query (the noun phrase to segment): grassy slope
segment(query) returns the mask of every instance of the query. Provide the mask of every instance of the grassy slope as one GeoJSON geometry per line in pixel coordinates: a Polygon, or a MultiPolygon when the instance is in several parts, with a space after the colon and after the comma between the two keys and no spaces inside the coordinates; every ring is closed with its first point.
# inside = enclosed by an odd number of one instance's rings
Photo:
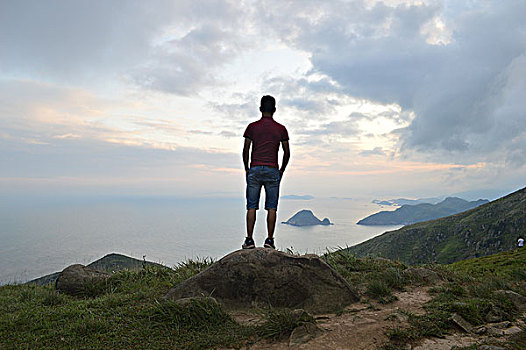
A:
{"type": "Polygon", "coordinates": [[[122,271],[115,274],[106,286],[101,289],[96,297],[74,297],[58,293],[50,286],[45,287],[31,284],[0,286],[0,337],[3,348],[28,348],[51,349],[61,348],[84,349],[163,349],[170,348],[205,349],[217,344],[228,346],[245,342],[249,339],[245,329],[232,320],[219,306],[209,303],[198,303],[184,308],[169,302],[163,302],[162,298],[170,287],[195,274],[204,268],[209,264],[190,262],[180,266],[175,270],[150,266],[138,271],[122,271]]]}
{"type": "Polygon", "coordinates": [[[411,264],[435,262],[442,263],[449,263],[471,257],[484,256],[502,251],[509,250],[515,247],[517,235],[526,235],[526,187],[507,196],[466,212],[439,219],[406,226],[398,230],[387,232],[355,246],[348,248],[350,252],[358,256],[378,256],[411,264]]]}
{"type": "MultiPolygon", "coordinates": [[[[208,266],[210,262],[189,262],[172,269],[149,266],[139,271],[119,271],[91,297],[73,297],[57,293],[51,286],[25,285],[0,286],[0,348],[24,349],[28,348],[51,349],[64,348],[87,349],[164,349],[168,348],[187,349],[242,348],[263,338],[279,339],[288,336],[298,322],[293,320],[290,311],[271,309],[263,312],[263,322],[255,326],[240,325],[216,304],[207,302],[195,302],[184,307],[162,299],[170,287],[194,275],[208,266]]],[[[490,307],[495,306],[501,310],[503,319],[512,320],[517,316],[510,302],[494,295],[493,290],[510,289],[525,295],[526,291],[522,283],[526,277],[526,248],[516,251],[500,253],[493,256],[468,260],[450,265],[430,265],[445,281],[433,288],[434,298],[429,304],[425,315],[409,315],[410,327],[406,329],[394,328],[387,333],[392,341],[385,349],[404,348],[405,344],[423,337],[440,336],[453,330],[449,317],[454,311],[473,324],[482,324],[490,307]]],[[[384,259],[358,258],[343,250],[323,256],[325,260],[361,292],[364,300],[382,304],[394,301],[394,290],[403,290],[421,282],[403,272],[406,265],[384,259]]],[[[523,332],[516,337],[517,347],[510,345],[509,349],[519,349],[526,343],[526,334],[523,332]]]]}
{"type": "Polygon", "coordinates": [[[526,248],[521,248],[492,255],[478,258],[474,258],[456,262],[448,266],[449,270],[457,272],[463,272],[475,278],[482,278],[489,274],[504,280],[514,279],[521,280],[526,280],[526,248]]]}
{"type": "Polygon", "coordinates": [[[184,306],[162,298],[170,288],[210,266],[211,260],[188,261],[173,269],[149,263],[139,270],[115,272],[106,285],[94,285],[86,289],[90,295],[72,297],[59,293],[50,285],[45,286],[30,284],[0,286],[0,348],[19,349],[189,349],[240,348],[264,338],[279,339],[287,336],[300,324],[314,321],[308,314],[293,318],[291,310],[271,309],[260,310],[261,322],[257,325],[248,326],[239,324],[218,304],[209,300],[196,300],[184,306]]]}

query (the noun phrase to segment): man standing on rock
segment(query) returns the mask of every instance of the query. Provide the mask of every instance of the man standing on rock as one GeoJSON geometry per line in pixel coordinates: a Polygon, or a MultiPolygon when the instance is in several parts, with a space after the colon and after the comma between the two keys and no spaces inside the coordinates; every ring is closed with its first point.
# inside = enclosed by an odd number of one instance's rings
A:
{"type": "Polygon", "coordinates": [[[261,97],[260,109],[262,116],[260,120],[249,124],[244,133],[245,142],[242,155],[246,174],[246,188],[247,210],[246,220],[247,226],[247,236],[242,246],[243,250],[255,248],[255,243],[253,239],[253,234],[256,218],[256,212],[259,208],[259,203],[261,187],[265,187],[265,208],[267,212],[267,230],[268,234],[263,247],[275,249],[274,240],[274,232],[276,221],[280,182],[290,158],[289,140],[288,133],[285,127],[274,120],[273,116],[276,110],[274,97],[268,95],[261,97]],[[278,163],[278,152],[280,143],[284,151],[281,168],[278,163]],[[251,144],[252,148],[249,168],[249,155],[251,144]]]}

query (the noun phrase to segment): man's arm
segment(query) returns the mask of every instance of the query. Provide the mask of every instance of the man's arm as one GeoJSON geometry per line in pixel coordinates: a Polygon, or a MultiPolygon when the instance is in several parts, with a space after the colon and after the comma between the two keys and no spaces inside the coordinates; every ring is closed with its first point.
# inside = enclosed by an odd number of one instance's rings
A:
{"type": "Polygon", "coordinates": [[[242,155],[245,171],[246,175],[248,175],[249,165],[249,153],[252,140],[248,138],[245,138],[245,140],[242,155]]]}
{"type": "Polygon", "coordinates": [[[287,141],[282,141],[281,144],[284,152],[283,157],[282,163],[280,171],[280,176],[282,177],[290,158],[290,153],[289,142],[287,141]]]}

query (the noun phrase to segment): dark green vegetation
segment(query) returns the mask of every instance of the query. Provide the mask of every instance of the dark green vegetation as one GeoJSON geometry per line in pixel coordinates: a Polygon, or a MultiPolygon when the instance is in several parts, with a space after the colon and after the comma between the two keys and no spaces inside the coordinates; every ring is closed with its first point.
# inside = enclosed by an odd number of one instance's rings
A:
{"type": "Polygon", "coordinates": [[[346,249],[358,256],[377,256],[412,264],[430,263],[434,262],[443,263],[449,263],[472,257],[484,256],[512,249],[516,246],[517,236],[526,236],[526,187],[507,196],[465,212],[436,220],[418,223],[404,227],[398,230],[387,232],[355,246],[346,249]]]}
{"type": "MultiPolygon", "coordinates": [[[[140,260],[116,253],[111,253],[91,263],[87,266],[97,270],[111,273],[123,270],[139,270],[146,266],[152,266],[163,267],[163,265],[148,261],[140,260]]],[[[55,283],[56,280],[60,272],[56,272],[27,282],[43,286],[55,283]]]]}
{"type": "Polygon", "coordinates": [[[94,298],[69,296],[57,293],[51,286],[25,285],[10,285],[0,287],[0,338],[5,348],[28,348],[51,349],[61,348],[88,349],[164,349],[168,348],[205,349],[218,345],[229,346],[246,343],[250,339],[248,330],[237,323],[215,303],[195,301],[187,305],[181,305],[161,299],[170,287],[192,276],[208,266],[209,262],[190,261],[172,269],[149,266],[138,271],[121,271],[112,276],[99,296],[94,298]]]}
{"type": "Polygon", "coordinates": [[[448,197],[442,202],[435,204],[424,203],[415,205],[404,205],[394,211],[382,211],[371,215],[359,221],[358,224],[365,225],[405,225],[436,219],[455,214],[474,208],[489,202],[487,200],[469,201],[454,197],[448,197]]]}

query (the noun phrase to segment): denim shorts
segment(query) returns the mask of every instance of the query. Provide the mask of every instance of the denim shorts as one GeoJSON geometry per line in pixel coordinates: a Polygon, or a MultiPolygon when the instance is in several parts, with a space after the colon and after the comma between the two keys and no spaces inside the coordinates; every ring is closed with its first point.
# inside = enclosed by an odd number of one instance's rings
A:
{"type": "Polygon", "coordinates": [[[259,204],[261,189],[263,185],[265,189],[265,209],[277,209],[279,193],[279,189],[281,177],[278,169],[273,167],[265,166],[254,166],[249,169],[247,180],[246,195],[247,205],[247,209],[259,209],[259,204]]]}

